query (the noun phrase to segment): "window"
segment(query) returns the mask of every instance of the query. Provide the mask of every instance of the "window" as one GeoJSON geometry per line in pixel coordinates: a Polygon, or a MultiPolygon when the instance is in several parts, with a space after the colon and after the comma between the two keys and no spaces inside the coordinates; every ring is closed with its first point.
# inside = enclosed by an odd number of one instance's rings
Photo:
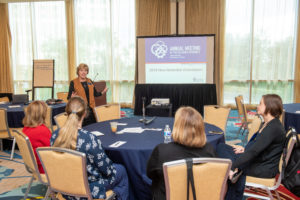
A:
{"type": "MultiPolygon", "coordinates": [[[[25,93],[25,90],[32,89],[32,77],[33,59],[55,59],[55,88],[54,93],[68,90],[68,79],[67,56],[66,33],[65,10],[65,6],[64,1],[56,1],[52,2],[17,3],[9,3],[9,14],[10,26],[12,37],[12,60],[14,84],[15,93],[25,93]]],[[[36,99],[40,99],[44,100],[52,97],[51,96],[50,89],[36,89],[36,99]]]]}
{"type": "Polygon", "coordinates": [[[75,21],[77,53],[77,64],[82,63],[86,63],[89,67],[89,78],[96,81],[99,80],[105,80],[109,89],[108,92],[108,101],[112,102],[131,103],[134,86],[135,60],[135,0],[84,0],[75,0],[75,21]]]}
{"type": "Polygon", "coordinates": [[[225,39],[224,76],[224,103],[234,103],[234,96],[243,95],[245,103],[258,104],[262,95],[269,93],[275,93],[281,96],[284,103],[293,102],[295,55],[298,4],[298,0],[287,0],[283,1],[279,0],[226,0],[226,6],[225,39]]]}

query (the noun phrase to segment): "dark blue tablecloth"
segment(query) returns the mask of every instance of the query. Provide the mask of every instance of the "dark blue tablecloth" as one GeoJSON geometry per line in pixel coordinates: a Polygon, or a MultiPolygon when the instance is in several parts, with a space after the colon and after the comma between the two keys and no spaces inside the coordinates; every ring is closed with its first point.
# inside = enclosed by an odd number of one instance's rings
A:
{"type": "Polygon", "coordinates": [[[289,127],[294,127],[296,129],[297,133],[300,133],[300,103],[294,103],[292,104],[284,104],[283,106],[285,111],[284,122],[285,128],[287,131],[289,127]]]}
{"type": "MultiPolygon", "coordinates": [[[[161,131],[146,130],[140,134],[136,133],[132,133],[116,134],[111,132],[109,121],[105,122],[92,124],[83,128],[89,131],[98,131],[105,134],[103,136],[99,136],[101,140],[104,149],[113,162],[123,164],[127,170],[130,183],[130,199],[143,200],[152,199],[150,187],[151,185],[151,180],[146,175],[146,170],[147,162],[155,146],[164,141],[163,134],[163,129],[167,123],[171,127],[173,127],[174,118],[164,117],[157,117],[152,123],[148,125],[138,122],[140,117],[133,117],[131,118],[123,118],[119,120],[112,120],[121,123],[128,123],[124,126],[118,126],[118,131],[119,131],[125,128],[135,127],[150,128],[161,128],[161,131]],[[108,147],[117,141],[126,141],[126,143],[117,148],[108,147]]],[[[209,134],[208,132],[212,130],[215,131],[220,131],[222,130],[210,124],[205,124],[205,130],[207,137],[207,141],[215,147],[217,144],[225,142],[223,134],[209,134]]]]}
{"type": "MultiPolygon", "coordinates": [[[[24,112],[24,107],[29,106],[22,104],[12,105],[9,103],[7,104],[0,104],[0,108],[4,108],[7,109],[8,124],[10,128],[16,128],[23,127],[22,121],[25,115],[24,112]],[[18,107],[9,107],[11,106],[20,106],[18,107]]],[[[50,105],[52,108],[52,116],[55,117],[54,116],[63,112],[65,112],[65,108],[66,104],[64,103],[60,103],[62,104],[50,105]]],[[[52,123],[55,124],[54,119],[52,123]]]]}

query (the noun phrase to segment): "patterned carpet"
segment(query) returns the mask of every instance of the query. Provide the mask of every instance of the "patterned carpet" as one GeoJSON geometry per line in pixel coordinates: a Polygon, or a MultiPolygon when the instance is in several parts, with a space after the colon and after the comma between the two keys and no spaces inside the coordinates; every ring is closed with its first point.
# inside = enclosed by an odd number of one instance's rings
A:
{"type": "MultiPolygon", "coordinates": [[[[9,151],[5,152],[0,152],[0,200],[13,200],[22,199],[26,190],[28,181],[30,180],[30,175],[26,171],[20,155],[17,152],[15,155],[16,160],[12,161],[9,160],[9,151]],[[9,190],[5,190],[3,186],[7,184],[8,181],[12,185],[14,189],[9,190]],[[16,174],[17,172],[22,174],[16,174]]],[[[226,141],[230,141],[238,139],[242,141],[245,139],[246,135],[242,136],[238,135],[237,133],[239,129],[240,122],[238,120],[238,114],[236,110],[231,110],[226,130],[226,141]]],[[[41,199],[46,192],[46,187],[41,184],[34,182],[30,191],[28,199],[41,199]]],[[[297,198],[281,185],[279,189],[280,196],[282,200],[299,200],[300,198],[297,198]]],[[[122,109],[121,117],[129,117],[133,116],[133,109],[122,109]]],[[[243,200],[257,200],[254,198],[244,197],[243,200]]],[[[261,191],[254,191],[257,193],[264,193],[261,191]]],[[[276,196],[273,197],[276,199],[276,196]]]]}

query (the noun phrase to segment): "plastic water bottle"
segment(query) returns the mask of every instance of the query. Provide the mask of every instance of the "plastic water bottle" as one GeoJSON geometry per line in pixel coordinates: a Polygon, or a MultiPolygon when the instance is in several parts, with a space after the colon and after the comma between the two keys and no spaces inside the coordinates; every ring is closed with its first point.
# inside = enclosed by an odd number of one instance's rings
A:
{"type": "Polygon", "coordinates": [[[169,125],[166,125],[164,129],[164,143],[167,143],[171,142],[171,128],[170,130],[169,125]]]}

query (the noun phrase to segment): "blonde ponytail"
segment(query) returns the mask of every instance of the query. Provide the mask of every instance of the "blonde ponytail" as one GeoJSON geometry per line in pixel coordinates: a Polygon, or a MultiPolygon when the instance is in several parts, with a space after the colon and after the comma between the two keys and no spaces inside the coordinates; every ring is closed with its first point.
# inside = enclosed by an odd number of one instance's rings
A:
{"type": "Polygon", "coordinates": [[[55,147],[59,147],[71,149],[76,149],[77,140],[78,128],[79,121],[80,121],[86,112],[87,107],[84,101],[81,97],[74,97],[69,100],[69,101],[66,107],[66,111],[68,115],[68,118],[64,125],[60,130],[58,134],[58,136],[53,145],[55,147]]]}

